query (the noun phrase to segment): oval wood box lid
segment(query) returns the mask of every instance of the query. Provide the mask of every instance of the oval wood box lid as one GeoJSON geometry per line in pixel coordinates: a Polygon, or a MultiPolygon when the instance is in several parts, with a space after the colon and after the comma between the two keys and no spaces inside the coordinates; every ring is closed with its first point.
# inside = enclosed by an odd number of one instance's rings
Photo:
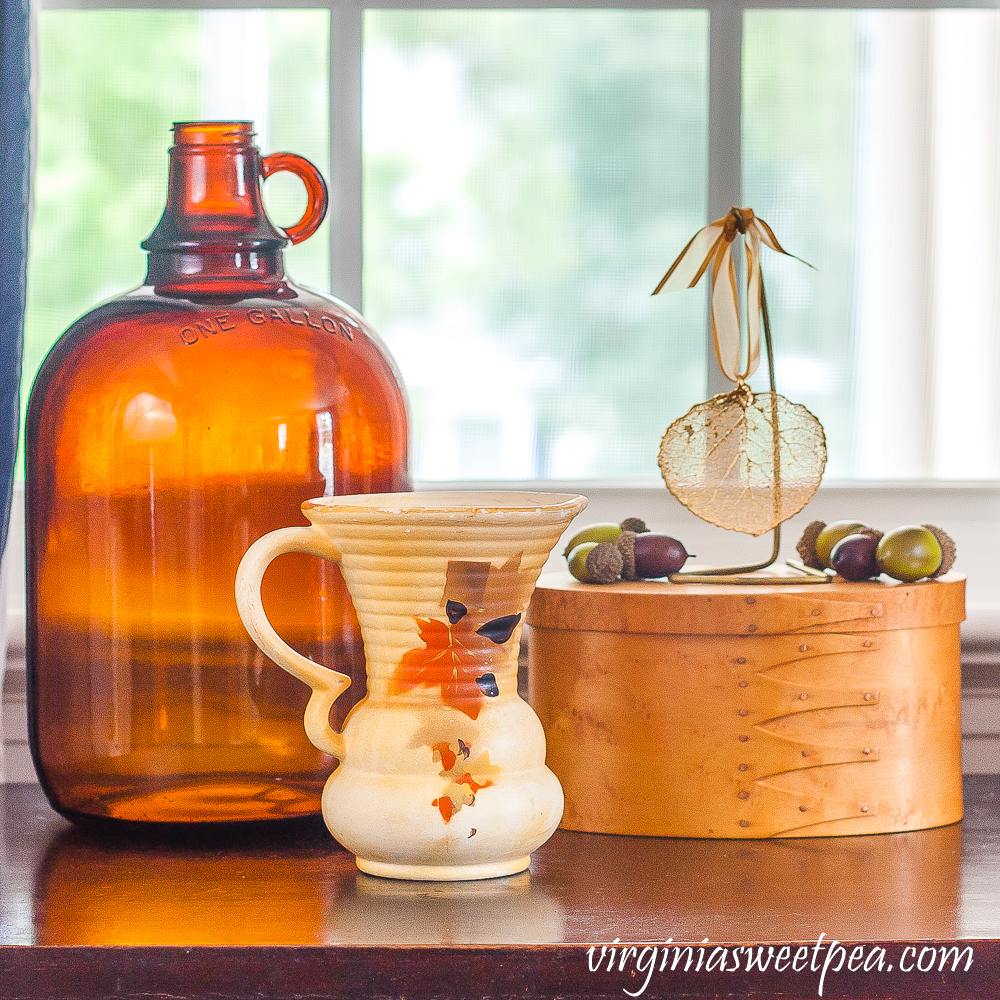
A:
{"type": "Polygon", "coordinates": [[[857,584],[837,579],[826,585],[753,585],[677,584],[664,581],[643,581],[598,585],[579,583],[567,573],[545,574],[538,581],[525,621],[530,626],[553,629],[606,632],[689,635],[771,635],[825,631],[867,632],[918,628],[960,623],[965,617],[965,576],[951,571],[938,579],[906,584],[884,578],[857,584]]]}

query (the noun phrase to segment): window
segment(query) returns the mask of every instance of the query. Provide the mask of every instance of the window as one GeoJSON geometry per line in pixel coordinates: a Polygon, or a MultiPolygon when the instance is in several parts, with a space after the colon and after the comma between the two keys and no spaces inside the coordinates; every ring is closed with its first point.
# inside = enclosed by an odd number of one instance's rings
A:
{"type": "MultiPolygon", "coordinates": [[[[660,434],[686,407],[727,386],[711,359],[703,289],[651,298],[653,287],[694,230],[738,201],[769,220],[788,250],[816,267],[768,253],[764,263],[776,341],[779,391],[813,410],[826,427],[830,452],[824,518],[850,510],[890,525],[937,516],[956,536],[983,634],[995,631],[1000,588],[992,584],[1000,470],[1000,12],[975,3],[912,10],[864,9],[829,2],[787,7],[762,1],[561,7],[429,8],[402,0],[203,10],[185,0],[113,7],[115,0],[44,0],[39,17],[40,116],[25,369],[27,387],[51,340],[95,302],[142,280],[139,246],[162,210],[170,122],[200,117],[253,118],[265,153],[285,147],[313,159],[330,180],[331,217],[315,238],[288,252],[294,277],[360,305],[399,359],[414,402],[414,474],[423,481],[474,479],[586,483],[599,516],[621,486],[649,486],[652,505],[666,503],[654,461],[660,434]]],[[[264,186],[277,223],[295,217],[301,194],[280,175],[264,186]]],[[[713,530],[699,554],[741,542],[713,530]]]]}
{"type": "MultiPolygon", "coordinates": [[[[1000,477],[1000,359],[997,222],[1000,12],[988,9],[911,10],[793,9],[765,3],[589,8],[420,9],[419,3],[340,3],[304,8],[202,10],[188,3],[66,10],[55,0],[40,13],[40,121],[25,366],[26,387],[53,338],[95,302],[142,280],[144,239],[161,210],[170,122],[199,117],[252,117],[264,152],[287,147],[313,159],[332,181],[334,209],[322,233],[288,253],[293,275],[361,305],[401,363],[414,402],[414,472],[420,480],[656,480],[655,444],[666,425],[707,392],[725,389],[706,348],[705,298],[701,291],[650,298],[654,285],[694,229],[738,200],[771,222],[788,249],[817,268],[768,253],[765,264],[777,344],[779,391],[813,409],[828,431],[830,480],[994,480],[1000,477]]],[[[280,175],[264,187],[277,222],[296,214],[296,181],[280,175]]]]}
{"type": "Polygon", "coordinates": [[[706,207],[709,23],[705,10],[507,10],[370,10],[364,16],[362,149],[363,153],[363,293],[366,310],[402,365],[417,421],[414,473],[421,479],[469,479],[472,468],[448,442],[469,421],[502,421],[504,442],[475,479],[633,478],[650,473],[650,457],[672,411],[683,412],[705,392],[705,358],[701,295],[653,300],[650,294],[671,256],[703,222],[706,207]]]}

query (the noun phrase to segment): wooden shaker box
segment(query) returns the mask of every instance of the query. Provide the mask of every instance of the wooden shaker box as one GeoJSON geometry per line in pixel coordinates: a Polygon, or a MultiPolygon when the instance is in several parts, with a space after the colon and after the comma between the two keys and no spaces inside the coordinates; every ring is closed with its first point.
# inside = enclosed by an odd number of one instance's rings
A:
{"type": "Polygon", "coordinates": [[[602,586],[577,583],[567,573],[542,576],[527,614],[531,702],[545,729],[549,764],[566,792],[563,828],[591,832],[713,838],[834,836],[914,830],[954,823],[962,819],[960,622],[964,619],[965,577],[951,572],[937,580],[906,584],[880,581],[818,585],[706,585],[643,581],[602,586]]]}

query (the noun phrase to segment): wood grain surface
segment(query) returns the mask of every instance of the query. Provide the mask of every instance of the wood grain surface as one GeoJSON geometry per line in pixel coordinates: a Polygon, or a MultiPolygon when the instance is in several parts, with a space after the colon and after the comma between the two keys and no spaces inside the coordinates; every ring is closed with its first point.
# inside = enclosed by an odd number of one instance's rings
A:
{"type": "Polygon", "coordinates": [[[564,574],[542,577],[529,611],[529,699],[544,726],[550,766],[562,783],[566,798],[563,827],[586,832],[751,839],[780,836],[838,836],[923,829],[956,822],[962,817],[960,621],[964,618],[965,579],[957,574],[909,585],[881,582],[759,586],[674,584],[654,581],[599,586],[579,584],[564,574]]]}
{"type": "Polygon", "coordinates": [[[6,999],[185,997],[229,1000],[364,997],[623,997],[623,988],[642,996],[816,998],[822,975],[823,997],[992,998],[1000,972],[1000,776],[966,777],[963,823],[911,833],[812,840],[712,841],[557,832],[522,875],[476,883],[424,884],[382,880],[361,874],[318,822],[212,829],[97,832],[74,828],[50,810],[36,785],[0,788],[0,996],[6,999]]]}

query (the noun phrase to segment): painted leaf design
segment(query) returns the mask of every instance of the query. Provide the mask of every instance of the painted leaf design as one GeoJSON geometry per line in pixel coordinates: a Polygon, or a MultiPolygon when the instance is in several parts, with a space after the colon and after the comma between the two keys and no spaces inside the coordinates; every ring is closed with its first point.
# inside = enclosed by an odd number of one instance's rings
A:
{"type": "Polygon", "coordinates": [[[408,651],[402,658],[394,674],[391,689],[394,694],[403,693],[417,686],[440,687],[443,702],[476,720],[485,697],[475,680],[482,672],[482,651],[487,647],[487,640],[478,636],[467,627],[464,620],[452,625],[436,619],[417,619],[419,634],[426,646],[408,651]]]}
{"type": "Polygon", "coordinates": [[[476,630],[476,634],[486,637],[495,644],[503,644],[510,639],[516,626],[520,622],[521,614],[513,614],[491,620],[476,630]]]}
{"type": "Polygon", "coordinates": [[[487,673],[476,678],[476,682],[483,694],[491,698],[499,696],[499,688],[494,673],[487,673]]]}
{"type": "Polygon", "coordinates": [[[466,785],[474,794],[481,789],[492,785],[492,781],[488,779],[479,784],[469,773],[465,773],[458,779],[456,783],[462,785],[466,785]]]}
{"type": "Polygon", "coordinates": [[[445,823],[449,823],[454,815],[466,806],[475,806],[477,792],[493,785],[493,777],[500,773],[500,768],[490,762],[488,749],[481,752],[471,764],[465,764],[471,755],[472,745],[459,739],[457,751],[449,742],[439,742],[432,745],[433,760],[442,764],[440,776],[449,780],[441,795],[431,801],[431,805],[438,809],[445,823]]]}
{"type": "Polygon", "coordinates": [[[467,613],[467,609],[465,605],[460,602],[453,600],[446,601],[446,614],[450,623],[455,624],[463,618],[467,613]]]}
{"type": "Polygon", "coordinates": [[[455,810],[455,805],[452,799],[446,795],[433,800],[432,805],[438,808],[445,823],[450,821],[455,810]]]}
{"type": "MultiPolygon", "coordinates": [[[[457,755],[447,742],[440,742],[433,745],[432,749],[433,753],[433,761],[442,763],[442,774],[451,771],[454,767],[457,760],[457,755]]],[[[467,752],[464,756],[468,756],[467,752]]]]}
{"type": "Polygon", "coordinates": [[[495,675],[488,671],[496,656],[496,647],[509,641],[522,618],[522,613],[496,614],[501,610],[525,606],[534,584],[535,572],[521,569],[521,553],[516,553],[498,567],[487,561],[450,560],[447,565],[445,588],[442,598],[446,619],[415,618],[423,648],[416,648],[404,654],[394,673],[389,693],[400,694],[418,686],[440,687],[443,702],[476,720],[486,697],[500,696],[495,675]]]}

